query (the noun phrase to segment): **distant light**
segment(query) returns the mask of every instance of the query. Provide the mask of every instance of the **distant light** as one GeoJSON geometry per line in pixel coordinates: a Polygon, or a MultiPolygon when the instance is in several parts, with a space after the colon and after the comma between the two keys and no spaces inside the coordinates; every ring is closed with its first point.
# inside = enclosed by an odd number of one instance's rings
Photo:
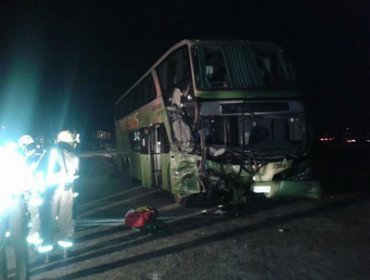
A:
{"type": "Polygon", "coordinates": [[[324,137],[319,139],[321,140],[319,141],[324,142],[331,142],[335,141],[335,137],[324,137]]]}
{"type": "Polygon", "coordinates": [[[356,143],[356,139],[346,139],[345,142],[348,143],[356,143]]]}

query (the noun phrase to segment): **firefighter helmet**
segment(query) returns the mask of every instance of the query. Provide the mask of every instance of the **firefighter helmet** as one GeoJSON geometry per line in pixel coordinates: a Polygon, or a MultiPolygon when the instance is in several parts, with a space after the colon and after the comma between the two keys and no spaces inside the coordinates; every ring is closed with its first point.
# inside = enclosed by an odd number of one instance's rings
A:
{"type": "Polygon", "coordinates": [[[29,147],[29,145],[34,143],[34,139],[29,135],[24,135],[20,137],[18,141],[18,144],[24,151],[28,145],[29,147]]]}
{"type": "Polygon", "coordinates": [[[66,143],[72,146],[74,146],[80,142],[79,138],[79,134],[72,132],[68,130],[62,130],[57,136],[56,142],[59,143],[66,143]]]}

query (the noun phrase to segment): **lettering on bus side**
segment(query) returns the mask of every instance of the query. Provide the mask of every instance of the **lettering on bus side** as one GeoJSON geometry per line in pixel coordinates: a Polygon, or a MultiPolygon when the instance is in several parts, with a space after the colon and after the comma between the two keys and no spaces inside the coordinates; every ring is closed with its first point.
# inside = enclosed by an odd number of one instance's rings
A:
{"type": "Polygon", "coordinates": [[[137,112],[133,114],[134,115],[129,116],[128,121],[128,126],[129,130],[138,128],[139,126],[138,114],[137,112]]]}

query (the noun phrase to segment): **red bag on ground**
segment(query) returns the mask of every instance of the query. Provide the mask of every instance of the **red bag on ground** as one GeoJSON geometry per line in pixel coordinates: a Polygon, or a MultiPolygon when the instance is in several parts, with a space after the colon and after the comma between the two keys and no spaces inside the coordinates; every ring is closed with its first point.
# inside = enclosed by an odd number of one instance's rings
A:
{"type": "Polygon", "coordinates": [[[146,206],[135,209],[132,209],[127,212],[125,216],[125,225],[135,228],[142,228],[146,226],[148,224],[154,221],[158,215],[158,211],[154,208],[150,206],[146,206]]]}

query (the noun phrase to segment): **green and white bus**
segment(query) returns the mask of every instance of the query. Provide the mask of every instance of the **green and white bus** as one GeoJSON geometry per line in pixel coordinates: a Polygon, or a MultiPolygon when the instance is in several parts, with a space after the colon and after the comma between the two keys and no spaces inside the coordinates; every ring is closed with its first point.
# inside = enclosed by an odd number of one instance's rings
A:
{"type": "Polygon", "coordinates": [[[321,193],[320,183],[311,177],[310,154],[311,136],[301,98],[301,92],[296,89],[295,75],[287,59],[283,48],[276,44],[261,42],[241,41],[183,40],[172,47],[128,90],[115,103],[116,148],[122,160],[123,167],[127,175],[141,180],[143,186],[147,188],[162,188],[174,194],[177,199],[182,200],[194,194],[221,195],[237,199],[250,194],[264,194],[267,198],[290,197],[319,198],[321,193]]]}

